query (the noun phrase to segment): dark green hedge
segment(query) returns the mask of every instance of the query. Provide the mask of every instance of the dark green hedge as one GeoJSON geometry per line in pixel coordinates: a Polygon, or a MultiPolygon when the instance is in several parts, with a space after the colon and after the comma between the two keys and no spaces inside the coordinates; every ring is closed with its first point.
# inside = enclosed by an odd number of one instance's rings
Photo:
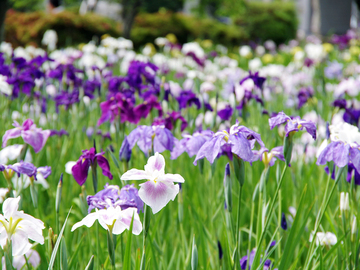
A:
{"type": "MultiPolygon", "coordinates": [[[[200,19],[180,13],[167,12],[163,13],[145,13],[137,15],[131,35],[136,48],[149,42],[153,42],[155,38],[165,36],[170,33],[175,34],[179,41],[183,43],[198,39],[210,39],[216,43],[220,43],[229,46],[237,46],[250,40],[261,41],[271,39],[278,43],[287,41],[295,37],[297,26],[296,13],[293,4],[275,2],[271,3],[248,3],[246,14],[235,20],[233,25],[226,25],[212,19],[204,18],[200,19]]],[[[47,14],[43,12],[21,13],[9,10],[5,21],[6,41],[10,42],[15,46],[23,46],[30,44],[40,46],[42,37],[46,30],[53,29],[58,32],[60,47],[88,42],[95,36],[99,37],[106,34],[116,37],[121,36],[121,25],[109,19],[93,14],[82,16],[70,11],[65,11],[58,14],[47,14]]]]}

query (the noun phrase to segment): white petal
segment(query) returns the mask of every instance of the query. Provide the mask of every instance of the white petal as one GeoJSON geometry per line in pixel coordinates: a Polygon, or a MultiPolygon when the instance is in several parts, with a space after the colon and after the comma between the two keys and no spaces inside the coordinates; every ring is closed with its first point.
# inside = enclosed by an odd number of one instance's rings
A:
{"type": "Polygon", "coordinates": [[[42,234],[42,229],[38,228],[36,225],[26,220],[21,220],[18,225],[15,233],[19,232],[17,231],[22,231],[26,233],[29,239],[30,239],[41,244],[44,244],[44,238],[42,234]]]}
{"type": "Polygon", "coordinates": [[[98,212],[94,212],[89,214],[85,217],[79,222],[75,223],[72,228],[71,231],[73,231],[81,226],[86,225],[84,226],[90,227],[92,226],[94,222],[98,219],[98,212]]]}
{"type": "Polygon", "coordinates": [[[70,161],[66,163],[65,166],[65,172],[71,175],[72,175],[72,167],[77,163],[74,161],[70,161]]]}
{"type": "Polygon", "coordinates": [[[28,257],[28,262],[35,268],[40,265],[40,257],[39,253],[35,250],[30,249],[26,254],[27,259],[28,257]]]}
{"type": "Polygon", "coordinates": [[[142,170],[134,169],[132,169],[128,171],[121,176],[121,180],[138,180],[149,179],[151,176],[144,171],[142,170]]]}
{"type": "Polygon", "coordinates": [[[15,233],[14,233],[11,238],[12,244],[12,250],[13,256],[19,256],[23,255],[30,249],[32,245],[29,243],[27,233],[20,230],[15,233]]]}
{"type": "Polygon", "coordinates": [[[19,195],[17,198],[9,198],[4,201],[3,206],[3,211],[5,218],[9,220],[12,215],[17,211],[19,205],[20,197],[19,195]]]}
{"type": "Polygon", "coordinates": [[[183,177],[181,175],[177,174],[164,174],[164,175],[158,178],[157,181],[166,181],[175,182],[184,183],[185,181],[183,177]]]}
{"type": "Polygon", "coordinates": [[[49,188],[49,184],[48,183],[45,179],[41,173],[37,174],[37,180],[33,182],[35,183],[38,184],[41,184],[42,185],[44,189],[48,189],[49,188]]]}
{"type": "Polygon", "coordinates": [[[152,181],[148,181],[140,185],[141,187],[139,191],[139,196],[143,201],[146,204],[151,207],[154,214],[160,211],[170,200],[174,200],[176,196],[179,192],[179,185],[175,185],[171,182],[167,181],[162,181],[156,183],[152,181]]]}
{"type": "Polygon", "coordinates": [[[160,174],[164,174],[165,172],[165,160],[163,156],[157,152],[156,152],[154,156],[151,156],[148,160],[146,165],[145,166],[145,170],[148,174],[152,174],[155,170],[156,171],[160,172],[160,174]]]}

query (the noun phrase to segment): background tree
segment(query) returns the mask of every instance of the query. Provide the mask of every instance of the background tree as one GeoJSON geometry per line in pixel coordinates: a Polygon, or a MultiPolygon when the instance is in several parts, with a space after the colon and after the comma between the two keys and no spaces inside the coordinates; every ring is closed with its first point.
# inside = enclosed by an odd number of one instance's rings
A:
{"type": "Polygon", "coordinates": [[[4,25],[6,13],[8,6],[7,0],[0,0],[0,42],[4,41],[5,35],[5,30],[4,25]]]}

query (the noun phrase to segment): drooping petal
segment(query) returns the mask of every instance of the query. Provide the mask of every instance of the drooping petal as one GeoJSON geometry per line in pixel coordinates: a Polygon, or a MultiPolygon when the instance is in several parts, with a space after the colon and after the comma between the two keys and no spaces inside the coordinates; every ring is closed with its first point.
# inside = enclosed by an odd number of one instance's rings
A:
{"type": "Polygon", "coordinates": [[[121,212],[121,218],[115,222],[113,230],[114,235],[115,234],[119,234],[122,232],[118,233],[115,233],[115,230],[121,230],[122,226],[126,226],[126,229],[129,229],[131,224],[132,216],[133,218],[134,216],[132,233],[136,235],[140,234],[142,230],[142,224],[140,220],[139,216],[137,212],[137,208],[128,208],[122,211],[121,212]],[[117,229],[116,226],[120,226],[117,229]]]}
{"type": "Polygon", "coordinates": [[[73,166],[71,171],[72,171],[73,176],[77,183],[81,186],[84,184],[87,178],[89,169],[90,167],[90,160],[86,159],[82,160],[80,160],[73,166]]]}
{"type": "Polygon", "coordinates": [[[276,126],[286,122],[286,121],[290,119],[289,115],[288,117],[284,112],[279,112],[276,116],[269,119],[269,125],[271,130],[276,126]]]}
{"type": "Polygon", "coordinates": [[[205,142],[199,150],[193,163],[195,166],[197,163],[197,161],[205,157],[211,164],[213,163],[215,159],[221,151],[221,149],[222,141],[226,134],[224,134],[220,136],[215,136],[211,139],[210,140],[205,142]]]}
{"type": "Polygon", "coordinates": [[[104,156],[96,154],[97,163],[102,170],[103,175],[107,177],[111,180],[113,179],[113,176],[110,171],[110,166],[108,161],[104,156]]]}
{"type": "Polygon", "coordinates": [[[334,148],[337,147],[335,146],[341,142],[330,142],[332,143],[328,144],[320,154],[317,160],[316,164],[319,165],[324,165],[329,161],[333,160],[333,156],[334,148]]]}
{"type": "Polygon", "coordinates": [[[148,181],[140,185],[139,196],[144,202],[146,204],[151,207],[154,214],[160,211],[164,207],[165,207],[170,200],[174,200],[176,196],[179,192],[179,184],[174,185],[173,182],[167,182],[163,181],[159,182],[148,181]]]}
{"type": "Polygon", "coordinates": [[[335,164],[339,167],[343,167],[347,165],[349,160],[349,151],[350,147],[349,144],[339,143],[338,143],[334,149],[333,154],[333,160],[335,164]]]}
{"type": "Polygon", "coordinates": [[[360,173],[360,150],[356,148],[350,148],[350,158],[353,165],[358,173],[360,173]]]}
{"type": "Polygon", "coordinates": [[[12,250],[13,256],[21,256],[25,254],[32,246],[29,242],[27,233],[20,230],[18,231],[12,235],[11,239],[12,243],[12,250]]]}
{"type": "Polygon", "coordinates": [[[161,176],[156,180],[159,181],[168,181],[173,182],[184,183],[185,181],[183,177],[181,175],[177,174],[163,174],[165,175],[161,176]]]}
{"type": "Polygon", "coordinates": [[[251,147],[249,141],[240,133],[235,133],[237,134],[230,135],[229,141],[231,144],[231,151],[242,159],[246,161],[251,162],[256,158],[251,150],[251,147]]]}
{"type": "Polygon", "coordinates": [[[2,147],[5,147],[7,143],[8,140],[14,138],[20,137],[21,135],[22,129],[20,128],[15,128],[13,129],[7,130],[4,135],[2,139],[2,147]]]}
{"type": "Polygon", "coordinates": [[[172,150],[174,146],[174,138],[171,132],[171,131],[166,128],[162,128],[158,127],[160,128],[156,128],[155,132],[155,136],[153,141],[154,151],[154,152],[158,152],[160,153],[166,150],[172,151],[172,150]]]}
{"type": "Polygon", "coordinates": [[[150,175],[143,170],[133,169],[130,170],[126,172],[121,176],[121,180],[137,180],[150,179],[151,175],[150,175]]]}
{"type": "Polygon", "coordinates": [[[21,231],[26,233],[28,238],[32,240],[41,244],[44,244],[44,238],[42,234],[42,230],[36,227],[36,225],[29,221],[25,220],[21,220],[18,225],[15,233],[17,234],[20,230],[21,231]]]}
{"type": "Polygon", "coordinates": [[[33,129],[32,129],[25,131],[22,132],[22,136],[25,142],[32,146],[34,149],[35,153],[38,153],[44,146],[47,140],[50,135],[51,131],[49,130],[43,130],[39,128],[35,128],[33,129]]]}
{"type": "Polygon", "coordinates": [[[315,141],[316,139],[316,127],[315,123],[314,123],[310,121],[302,121],[301,124],[312,137],[315,141]]]}
{"type": "Polygon", "coordinates": [[[98,218],[99,216],[98,212],[94,212],[92,213],[91,213],[86,216],[80,221],[74,224],[71,230],[72,231],[73,231],[78,228],[84,225],[88,227],[91,227],[98,218]]]}

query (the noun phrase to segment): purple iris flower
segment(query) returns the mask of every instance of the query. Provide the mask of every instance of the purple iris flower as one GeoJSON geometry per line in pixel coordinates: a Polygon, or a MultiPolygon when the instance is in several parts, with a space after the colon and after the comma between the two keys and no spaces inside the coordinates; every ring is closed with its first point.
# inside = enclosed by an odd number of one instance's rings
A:
{"type": "Polygon", "coordinates": [[[236,155],[240,158],[246,161],[251,162],[255,161],[256,157],[252,150],[255,146],[255,142],[258,142],[261,148],[265,148],[265,146],[261,139],[261,136],[257,133],[244,126],[240,126],[237,120],[236,124],[231,127],[229,133],[225,130],[216,132],[211,139],[205,142],[199,150],[195,159],[194,164],[195,166],[198,160],[205,157],[212,164],[217,156],[218,157],[225,149],[225,152],[231,151],[231,153],[236,155]]]}
{"type": "Polygon", "coordinates": [[[336,125],[329,125],[330,135],[330,142],[321,152],[318,157],[317,161],[317,165],[325,165],[328,161],[333,161],[336,166],[340,168],[344,167],[350,163],[352,168],[353,166],[358,173],[360,172],[360,149],[359,151],[360,143],[360,136],[359,129],[355,126],[349,124],[345,122],[343,122],[336,125]]]}
{"type": "Polygon", "coordinates": [[[258,151],[253,151],[253,152],[257,158],[264,162],[265,165],[270,167],[274,165],[277,158],[285,162],[285,160],[283,152],[283,146],[276,146],[278,147],[274,147],[270,152],[268,149],[264,148],[258,151]]]}
{"type": "Polygon", "coordinates": [[[198,108],[196,109],[200,109],[201,105],[200,100],[197,98],[195,93],[194,93],[190,90],[185,91],[187,90],[181,92],[179,98],[178,96],[177,100],[179,104],[179,108],[180,110],[193,105],[193,104],[198,108]]]}
{"type": "Polygon", "coordinates": [[[227,106],[223,109],[219,111],[218,110],[218,115],[221,119],[225,121],[230,120],[231,117],[233,113],[233,108],[229,105],[225,105],[227,106]]]}
{"type": "Polygon", "coordinates": [[[2,139],[2,147],[6,146],[8,140],[11,139],[16,138],[21,136],[24,140],[24,142],[30,145],[34,148],[35,153],[38,153],[44,146],[51,132],[50,130],[42,130],[41,128],[37,128],[31,119],[25,120],[21,126],[18,122],[14,121],[13,125],[15,128],[6,131],[2,139]]]}
{"type": "Polygon", "coordinates": [[[147,84],[154,86],[158,89],[158,86],[156,82],[156,73],[159,68],[157,66],[150,62],[146,63],[139,61],[132,61],[129,66],[127,77],[127,83],[132,87],[138,89],[141,94],[141,90],[148,87],[148,85],[144,84],[144,80],[147,84]]]}
{"type": "MultiPolygon", "coordinates": [[[[250,270],[254,260],[256,251],[254,250],[252,250],[249,255],[250,256],[245,256],[240,259],[240,266],[242,270],[246,270],[248,269],[250,270]],[[247,265],[249,262],[249,266],[247,265]]],[[[265,261],[263,269],[266,270],[271,269],[271,259],[270,261],[269,259],[265,261]]]]}
{"type": "Polygon", "coordinates": [[[348,164],[348,168],[347,179],[346,177],[347,182],[351,183],[351,180],[354,175],[354,181],[355,185],[360,185],[360,175],[357,171],[352,163],[350,163],[348,164]]]}
{"type": "Polygon", "coordinates": [[[121,208],[121,211],[132,207],[137,208],[138,213],[143,210],[143,206],[144,204],[138,195],[138,190],[134,186],[134,184],[125,186],[120,190],[119,186],[114,185],[110,185],[107,183],[104,187],[104,189],[98,192],[92,196],[87,196],[87,202],[89,206],[88,210],[89,214],[93,209],[105,209],[111,207],[116,207],[118,204],[121,208]]]}
{"type": "Polygon", "coordinates": [[[58,136],[60,137],[65,136],[69,136],[69,134],[66,130],[62,129],[61,130],[57,131],[59,130],[50,130],[50,137],[54,136],[58,136]]]}
{"type": "Polygon", "coordinates": [[[160,153],[166,150],[172,151],[174,144],[174,139],[173,135],[170,130],[162,126],[157,125],[149,126],[142,125],[137,127],[129,134],[127,138],[129,145],[132,150],[136,143],[143,152],[147,156],[153,147],[154,152],[158,152],[160,153]]]}
{"type": "Polygon", "coordinates": [[[302,128],[305,128],[308,133],[312,136],[315,141],[316,139],[316,126],[313,122],[300,119],[300,117],[294,117],[292,118],[288,116],[283,112],[279,112],[277,115],[269,119],[269,125],[271,130],[276,126],[280,125],[281,124],[286,123],[285,128],[286,136],[288,136],[292,131],[296,132],[304,129],[302,128]]]}
{"type": "Polygon", "coordinates": [[[87,178],[88,173],[90,166],[91,166],[93,170],[95,169],[96,165],[100,165],[99,166],[102,170],[103,175],[107,177],[111,180],[113,179],[113,176],[110,171],[110,166],[107,159],[103,156],[104,152],[97,153],[95,152],[95,148],[91,148],[88,150],[82,150],[83,154],[81,155],[79,159],[76,163],[72,168],[72,173],[74,178],[79,185],[82,186],[85,182],[87,178]]]}
{"type": "Polygon", "coordinates": [[[343,115],[343,120],[348,123],[354,125],[358,126],[358,125],[360,118],[360,110],[355,108],[353,103],[349,104],[349,106],[347,106],[347,102],[346,99],[338,99],[333,102],[333,106],[341,109],[345,109],[345,111],[343,115]]]}
{"type": "Polygon", "coordinates": [[[170,130],[172,130],[175,128],[176,124],[176,122],[180,121],[181,123],[181,131],[182,131],[188,126],[188,122],[186,120],[181,114],[180,112],[174,111],[170,113],[167,113],[167,115],[164,119],[160,118],[156,118],[153,123],[153,125],[165,125],[166,128],[170,130]]]}
{"type": "Polygon", "coordinates": [[[249,70],[249,75],[241,80],[240,83],[241,86],[247,79],[252,79],[255,85],[260,89],[262,89],[264,83],[266,79],[265,77],[261,77],[259,76],[259,72],[255,72],[254,74],[250,71],[249,70]]]}
{"type": "Polygon", "coordinates": [[[40,167],[36,168],[32,163],[26,162],[21,161],[20,163],[16,163],[12,165],[7,165],[7,169],[11,169],[12,170],[18,174],[18,176],[19,178],[21,174],[26,175],[30,178],[33,177],[36,181],[37,179],[37,174],[40,173],[42,174],[45,179],[51,174],[51,167],[47,166],[43,167],[40,167]]]}
{"type": "Polygon", "coordinates": [[[133,111],[139,122],[140,118],[146,118],[150,112],[153,108],[159,111],[159,116],[162,116],[162,108],[160,103],[159,102],[157,97],[153,95],[150,95],[149,97],[145,99],[143,103],[136,106],[133,111]]]}
{"type": "Polygon", "coordinates": [[[187,152],[189,156],[190,157],[191,157],[197,154],[199,150],[203,145],[204,143],[212,138],[214,134],[212,131],[208,130],[205,130],[201,131],[197,131],[192,134],[194,135],[183,134],[183,139],[179,140],[175,139],[175,144],[173,149],[171,153],[171,159],[177,159],[182,153],[187,152]]]}
{"type": "Polygon", "coordinates": [[[329,64],[324,70],[325,77],[326,77],[329,79],[340,79],[342,75],[343,65],[343,64],[336,62],[338,61],[334,61],[330,63],[329,64]]]}
{"type": "Polygon", "coordinates": [[[314,93],[314,91],[312,87],[310,86],[308,87],[302,87],[297,96],[298,98],[298,104],[297,109],[300,109],[308,100],[309,99],[313,97],[314,93]]]}
{"type": "Polygon", "coordinates": [[[132,152],[128,141],[127,138],[127,136],[126,135],[119,151],[119,157],[120,161],[130,162],[132,152]]]}
{"type": "Polygon", "coordinates": [[[281,227],[283,230],[287,230],[288,227],[287,224],[285,213],[282,213],[281,223],[281,227]]]}
{"type": "Polygon", "coordinates": [[[249,103],[250,100],[253,99],[258,103],[260,103],[263,107],[264,105],[264,103],[262,99],[256,94],[255,94],[251,91],[245,90],[244,95],[244,96],[237,107],[235,108],[239,110],[243,109],[244,105],[245,107],[247,103],[249,103]]]}
{"type": "Polygon", "coordinates": [[[80,102],[79,97],[79,90],[75,89],[71,92],[63,91],[57,94],[54,98],[57,114],[59,111],[59,106],[64,105],[66,110],[73,104],[78,103],[80,102]]]}

